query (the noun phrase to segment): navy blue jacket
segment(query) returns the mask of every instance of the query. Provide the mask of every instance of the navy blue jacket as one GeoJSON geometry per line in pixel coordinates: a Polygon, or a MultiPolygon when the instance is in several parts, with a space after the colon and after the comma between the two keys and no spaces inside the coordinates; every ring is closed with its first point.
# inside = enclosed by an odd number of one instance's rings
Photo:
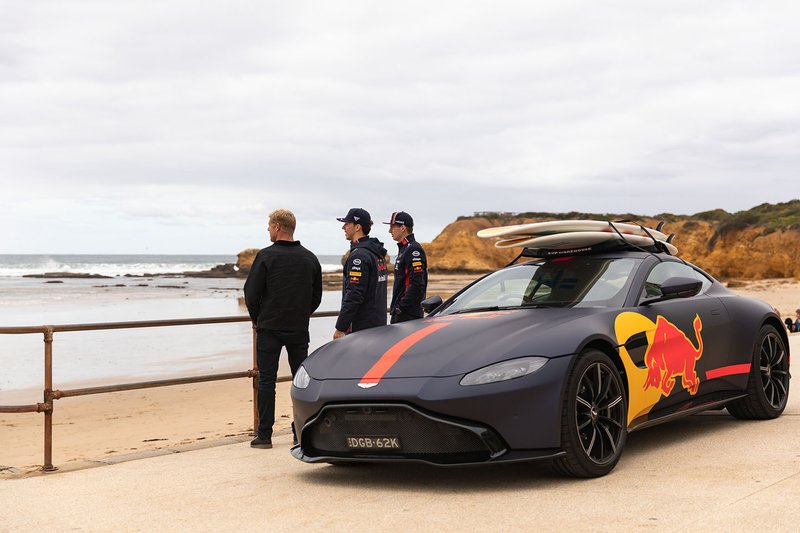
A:
{"type": "Polygon", "coordinates": [[[387,293],[387,270],[385,260],[386,250],[377,238],[364,237],[351,244],[350,253],[343,270],[343,284],[341,310],[335,326],[338,331],[353,332],[377,326],[386,325],[387,293]]]}
{"type": "Polygon", "coordinates": [[[393,292],[390,308],[391,314],[402,314],[410,317],[421,318],[423,314],[421,303],[425,298],[427,286],[427,262],[424,250],[420,244],[415,240],[414,236],[411,234],[398,243],[398,254],[395,262],[393,292]]]}

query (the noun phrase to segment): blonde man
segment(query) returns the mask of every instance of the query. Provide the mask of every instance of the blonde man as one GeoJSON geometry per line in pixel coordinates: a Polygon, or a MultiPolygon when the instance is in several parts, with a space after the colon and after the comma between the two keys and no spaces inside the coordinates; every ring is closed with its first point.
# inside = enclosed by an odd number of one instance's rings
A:
{"type": "Polygon", "coordinates": [[[319,306],[322,295],[321,266],[316,256],[293,238],[297,220],[291,211],[279,208],[269,215],[268,227],[269,239],[273,244],[258,253],[253,263],[244,287],[245,299],[249,314],[257,331],[256,350],[259,373],[258,390],[258,402],[259,424],[256,437],[250,444],[255,448],[272,448],[271,438],[275,415],[275,386],[281,348],[286,347],[293,377],[308,354],[310,316],[319,306]]]}

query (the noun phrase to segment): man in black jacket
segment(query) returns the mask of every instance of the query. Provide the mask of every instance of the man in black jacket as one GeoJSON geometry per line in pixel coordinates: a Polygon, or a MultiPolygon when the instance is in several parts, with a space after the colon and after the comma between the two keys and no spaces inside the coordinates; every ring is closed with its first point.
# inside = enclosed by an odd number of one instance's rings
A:
{"type": "Polygon", "coordinates": [[[336,218],[342,223],[345,236],[351,243],[350,252],[343,270],[343,286],[341,307],[333,336],[334,340],[340,338],[346,334],[377,326],[386,325],[387,293],[387,270],[385,262],[386,250],[378,239],[367,236],[372,226],[370,214],[362,208],[352,208],[344,218],[336,218]]]}
{"type": "Polygon", "coordinates": [[[286,346],[292,377],[308,354],[310,316],[319,306],[322,295],[321,266],[316,256],[293,238],[297,220],[291,211],[280,209],[270,214],[268,229],[272,245],[259,251],[252,265],[244,287],[245,299],[249,314],[257,331],[256,350],[259,373],[258,388],[258,403],[259,425],[255,439],[251,441],[251,446],[257,448],[272,448],[271,438],[275,415],[275,386],[281,348],[286,346]]]}
{"type": "Polygon", "coordinates": [[[413,234],[414,220],[407,212],[393,212],[389,223],[389,232],[398,245],[398,254],[395,262],[393,292],[390,306],[391,324],[398,323],[423,317],[421,302],[425,299],[427,284],[427,262],[424,250],[416,240],[413,234]]]}

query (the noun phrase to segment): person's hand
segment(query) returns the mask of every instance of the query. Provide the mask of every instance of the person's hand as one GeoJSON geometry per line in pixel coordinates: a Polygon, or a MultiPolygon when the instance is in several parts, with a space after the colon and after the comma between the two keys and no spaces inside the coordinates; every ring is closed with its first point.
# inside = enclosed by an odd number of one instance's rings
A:
{"type": "Polygon", "coordinates": [[[339,331],[340,330],[335,330],[333,337],[333,340],[336,340],[345,336],[345,332],[339,331]]]}

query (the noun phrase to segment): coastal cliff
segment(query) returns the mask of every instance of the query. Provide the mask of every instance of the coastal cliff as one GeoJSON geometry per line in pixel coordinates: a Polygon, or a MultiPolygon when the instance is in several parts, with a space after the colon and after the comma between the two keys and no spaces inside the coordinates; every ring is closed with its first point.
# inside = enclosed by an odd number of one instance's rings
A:
{"type": "Polygon", "coordinates": [[[478,213],[470,217],[462,217],[450,224],[431,242],[424,244],[431,272],[483,272],[500,268],[515,258],[520,249],[501,250],[494,247],[494,239],[478,239],[475,234],[480,229],[496,226],[555,220],[584,219],[609,220],[628,220],[653,228],[661,221],[665,222],[662,232],[675,234],[673,242],[678,248],[680,257],[699,266],[719,279],[733,279],[800,278],[800,199],[784,203],[760,205],[749,210],[733,213],[717,210],[688,215],[661,214],[651,217],[629,214],[552,213],[478,213]]]}

